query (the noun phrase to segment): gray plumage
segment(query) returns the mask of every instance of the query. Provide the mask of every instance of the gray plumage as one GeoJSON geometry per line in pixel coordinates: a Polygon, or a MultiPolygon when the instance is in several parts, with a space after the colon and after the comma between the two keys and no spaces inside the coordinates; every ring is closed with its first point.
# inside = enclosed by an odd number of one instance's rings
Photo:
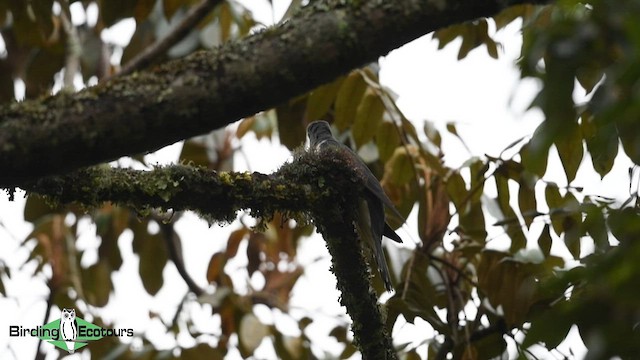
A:
{"type": "Polygon", "coordinates": [[[310,142],[311,151],[318,151],[327,147],[336,147],[344,150],[354,159],[352,163],[364,177],[364,184],[366,188],[365,197],[358,205],[358,217],[357,226],[360,237],[370,244],[374,256],[386,290],[389,291],[393,290],[389,272],[381,245],[383,235],[398,243],[402,242],[401,238],[386,222],[384,209],[385,205],[400,219],[404,222],[404,219],[384,192],[378,180],[364,163],[351,149],[340,143],[333,137],[329,124],[325,121],[313,121],[307,128],[307,132],[310,142]]]}

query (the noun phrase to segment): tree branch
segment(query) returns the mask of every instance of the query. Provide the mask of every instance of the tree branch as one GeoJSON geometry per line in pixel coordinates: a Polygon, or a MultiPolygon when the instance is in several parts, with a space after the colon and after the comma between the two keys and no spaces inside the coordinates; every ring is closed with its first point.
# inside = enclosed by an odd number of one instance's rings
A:
{"type": "Polygon", "coordinates": [[[126,64],[122,68],[116,75],[118,76],[127,75],[147,67],[159,56],[167,52],[172,46],[176,44],[189,34],[198,23],[208,15],[210,11],[223,1],[221,0],[203,0],[202,2],[191,9],[178,25],[173,28],[170,33],[137,55],[126,64]]]}
{"type": "MultiPolygon", "coordinates": [[[[285,164],[274,174],[216,172],[208,169],[183,166],[160,167],[150,171],[139,171],[128,169],[113,169],[106,166],[83,169],[67,175],[39,179],[24,186],[30,191],[36,192],[63,203],[75,201],[91,207],[109,201],[134,208],[143,214],[151,212],[151,208],[159,208],[166,211],[194,210],[210,221],[230,221],[236,217],[237,210],[250,209],[253,216],[263,221],[272,219],[275,211],[283,212],[303,223],[311,217],[325,239],[332,258],[332,269],[338,280],[338,287],[342,293],[340,301],[352,318],[355,341],[366,359],[395,359],[393,345],[370,283],[370,273],[363,256],[353,221],[358,198],[363,196],[364,187],[360,174],[351,165],[351,158],[334,149],[328,149],[320,153],[297,153],[293,162],[285,164]]],[[[190,283],[190,288],[198,293],[198,288],[190,283]]],[[[184,272],[183,276],[188,283],[190,279],[184,272]]],[[[170,228],[162,228],[168,233],[170,228]]]]}
{"type": "MultiPolygon", "coordinates": [[[[426,1],[422,0],[399,0],[389,2],[361,1],[356,5],[339,1],[314,2],[288,21],[238,42],[231,42],[211,51],[198,52],[147,71],[115,79],[74,94],[62,93],[40,100],[9,104],[0,108],[0,187],[16,186],[30,179],[53,174],[59,174],[84,166],[116,159],[121,156],[156,150],[177,141],[219,128],[236,120],[274,106],[377,58],[413,39],[437,29],[480,17],[494,15],[507,3],[503,0],[426,1]]],[[[517,0],[512,3],[545,3],[545,0],[517,0]]]]}

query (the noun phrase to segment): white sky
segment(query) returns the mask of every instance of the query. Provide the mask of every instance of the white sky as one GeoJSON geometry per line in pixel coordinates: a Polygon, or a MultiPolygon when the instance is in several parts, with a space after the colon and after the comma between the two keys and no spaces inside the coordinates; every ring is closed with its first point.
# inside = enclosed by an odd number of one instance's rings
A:
{"type": "MultiPolygon", "coordinates": [[[[519,55],[521,41],[518,36],[518,25],[511,25],[495,36],[504,46],[498,60],[490,59],[483,47],[476,49],[463,61],[456,61],[459,41],[437,52],[437,43],[426,36],[410,43],[380,59],[382,83],[399,95],[398,105],[420,130],[424,120],[433,121],[443,133],[447,164],[458,166],[471,156],[456,138],[446,135],[444,127],[447,122],[453,121],[474,155],[496,155],[515,139],[531,134],[542,118],[539,110],[525,111],[538,85],[532,80],[521,81],[513,63],[519,55]]],[[[32,280],[29,274],[33,266],[20,267],[28,256],[28,250],[18,248],[31,229],[22,219],[24,201],[19,194],[17,201],[9,202],[6,195],[0,195],[0,239],[4,247],[0,257],[11,269],[12,280],[3,279],[11,298],[0,300],[0,349],[6,349],[8,338],[4,333],[10,324],[33,326],[41,324],[45,308],[44,300],[48,294],[41,277],[32,280]]],[[[104,312],[105,320],[114,320],[116,327],[131,327],[164,344],[167,337],[161,327],[146,323],[148,311],[160,312],[165,320],[169,320],[187,290],[172,264],[165,268],[165,285],[157,296],[149,297],[136,277],[138,262],[131,249],[132,236],[129,230],[119,241],[125,260],[122,270],[114,273],[115,295],[104,312]]],[[[335,288],[335,280],[329,272],[330,261],[322,239],[316,236],[304,241],[298,260],[305,265],[306,274],[296,286],[291,304],[294,316],[308,315],[314,318],[326,318],[313,324],[308,331],[324,337],[334,324],[336,315],[341,323],[348,321],[337,301],[339,295],[335,288]],[[313,262],[320,255],[323,261],[313,262]]],[[[237,225],[210,227],[191,213],[175,225],[182,238],[187,270],[201,286],[207,286],[204,276],[210,255],[225,247],[225,240],[237,225]]],[[[601,183],[588,162],[584,161],[574,185],[586,186],[587,192],[622,198],[628,195],[626,170],[631,162],[620,158],[614,174],[601,183]]],[[[289,152],[277,144],[248,135],[242,142],[252,171],[271,172],[290,157],[289,152]]],[[[424,333],[431,327],[419,320],[416,325],[396,326],[397,336],[417,343],[424,341],[424,333]]],[[[84,219],[78,248],[96,248],[95,226],[84,219]]],[[[21,338],[11,340],[10,349],[33,359],[36,340],[21,338]]],[[[257,18],[264,23],[273,23],[273,18],[267,1],[243,1],[251,6],[257,18]]],[[[132,32],[132,22],[123,21],[102,35],[105,40],[122,39],[132,32]]],[[[154,161],[165,162],[176,161],[180,145],[173,145],[152,156],[154,161]]],[[[559,162],[556,157],[551,159],[547,177],[561,184],[564,180],[559,162]]],[[[577,359],[586,352],[574,328],[568,342],[577,359]]],[[[264,322],[287,322],[283,317],[258,309],[264,322]]],[[[285,10],[289,1],[274,1],[278,19],[285,10]]],[[[97,257],[95,251],[87,251],[82,263],[91,264],[97,257]]],[[[243,157],[236,157],[236,170],[245,170],[247,166],[243,157]]],[[[217,324],[206,324],[200,321],[201,330],[216,332],[217,324]]],[[[207,312],[194,304],[189,310],[206,318],[207,312]]],[[[192,339],[181,337],[179,341],[184,346],[193,345],[192,339]]],[[[407,226],[410,232],[415,228],[415,213],[407,226]]],[[[283,331],[295,334],[294,326],[283,326],[283,331]]],[[[339,347],[329,344],[321,348],[337,351],[339,347]]],[[[78,359],[83,357],[81,352],[68,358],[78,359]]],[[[230,268],[242,266],[242,262],[235,262],[230,268]]],[[[561,247],[556,244],[554,250],[562,253],[561,247]]],[[[569,353],[565,344],[562,353],[569,353]]],[[[52,320],[60,315],[54,311],[52,320]]]]}

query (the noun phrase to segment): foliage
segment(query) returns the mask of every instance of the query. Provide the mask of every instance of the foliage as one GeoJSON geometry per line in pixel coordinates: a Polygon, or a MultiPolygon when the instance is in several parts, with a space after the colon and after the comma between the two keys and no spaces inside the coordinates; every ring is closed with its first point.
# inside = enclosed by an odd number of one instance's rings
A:
{"type": "MultiPolygon", "coordinates": [[[[640,0],[562,0],[547,6],[517,5],[507,8],[494,18],[459,24],[434,32],[441,48],[460,38],[459,60],[482,44],[494,59],[501,45],[492,40],[491,24],[500,29],[516,20],[522,23],[522,56],[518,64],[523,78],[536,78],[542,86],[531,106],[539,108],[546,117],[530,138],[516,141],[498,156],[472,157],[457,169],[444,165],[442,137],[459,136],[454,122],[442,129],[427,121],[419,128],[399,110],[393,92],[380,83],[375,65],[358,69],[276,107],[241,120],[237,127],[184,141],[179,162],[220,170],[233,170],[234,144],[250,132],[258,138],[277,139],[292,151],[305,141],[305,124],[321,117],[333,123],[341,139],[363,154],[369,154],[368,163],[403,216],[417,207],[419,246],[395,250],[401,262],[392,264],[396,293],[385,303],[388,329],[399,319],[428,322],[435,332],[425,335],[429,358],[484,359],[501,356],[511,342],[521,357],[532,358],[535,344],[552,351],[564,340],[572,326],[576,326],[592,358],[633,358],[640,350],[640,292],[636,283],[640,273],[640,236],[637,189],[623,202],[585,193],[573,184],[588,155],[595,171],[603,178],[610,172],[620,149],[636,164],[640,163],[638,82],[640,77],[640,0]],[[560,158],[566,180],[550,178],[546,167],[554,148],[560,158]],[[496,232],[509,236],[510,248],[500,251],[486,247],[496,232]],[[551,247],[565,246],[572,259],[552,255],[551,247]],[[576,103],[574,95],[579,88],[587,94],[585,103],[576,103]],[[584,249],[592,242],[594,251],[584,249]]],[[[244,357],[251,356],[264,338],[269,338],[280,359],[321,357],[322,344],[305,330],[316,318],[296,315],[288,305],[295,284],[305,271],[296,258],[301,239],[311,234],[311,226],[297,226],[284,215],[277,215],[259,233],[241,221],[228,237],[225,249],[211,254],[205,276],[213,292],[189,286],[196,299],[186,296],[166,330],[174,338],[185,331],[198,342],[195,347],[160,350],[141,334],[142,350],[112,341],[89,349],[94,356],[201,357],[222,358],[234,349],[244,357]],[[191,317],[186,329],[179,326],[178,318],[186,306],[198,303],[221,325],[215,336],[199,332],[191,317]],[[286,335],[278,326],[266,324],[255,311],[257,303],[296,322],[298,336],[286,335]],[[246,263],[241,272],[247,278],[262,277],[262,285],[248,288],[236,279],[238,270],[226,266],[241,257],[246,263]]],[[[27,200],[24,216],[34,229],[24,241],[36,274],[45,274],[54,307],[81,307],[100,320],[100,310],[111,302],[113,273],[123,268],[119,239],[126,230],[133,233],[133,250],[139,258],[138,275],[146,291],[155,296],[164,286],[163,270],[170,261],[181,267],[180,238],[167,218],[107,204],[88,208],[50,204],[32,193],[27,200]],[[86,267],[80,261],[85,250],[76,248],[79,222],[87,219],[95,223],[95,236],[100,239],[97,262],[86,267]]],[[[98,7],[98,22],[65,28],[69,3],[49,1],[0,4],[1,33],[6,45],[6,56],[0,60],[0,101],[14,99],[13,78],[24,80],[27,99],[51,92],[55,73],[69,66],[69,44],[79,40],[79,76],[85,85],[115,74],[117,67],[107,62],[117,45],[104,43],[99,34],[120,20],[133,16],[137,28],[130,43],[123,50],[123,64],[155,42],[168,20],[178,21],[196,1],[72,1],[73,6],[98,7]]],[[[179,56],[248,35],[256,22],[250,12],[232,0],[219,4],[189,36],[155,61],[179,56]]],[[[339,323],[330,333],[343,347],[342,358],[356,351],[347,334],[348,324],[339,323]]],[[[408,357],[417,356],[420,347],[396,342],[397,349],[408,357]]],[[[12,274],[0,262],[0,293],[11,296],[1,282],[12,274]]],[[[374,278],[374,287],[381,292],[381,282],[374,278]]]]}

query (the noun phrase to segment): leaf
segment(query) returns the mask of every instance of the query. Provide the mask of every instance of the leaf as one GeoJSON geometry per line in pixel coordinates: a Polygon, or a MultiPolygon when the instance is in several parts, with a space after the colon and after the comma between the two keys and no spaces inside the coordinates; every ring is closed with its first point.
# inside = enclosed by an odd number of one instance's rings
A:
{"type": "Polygon", "coordinates": [[[369,88],[366,91],[362,100],[358,106],[354,123],[352,127],[352,132],[357,149],[361,147],[366,143],[373,139],[383,121],[383,116],[385,109],[385,107],[382,101],[376,92],[369,88]]]}
{"type": "Polygon", "coordinates": [[[138,54],[155,42],[156,38],[155,30],[155,26],[149,21],[145,21],[137,25],[134,33],[129,43],[125,48],[121,59],[121,64],[126,64],[138,54]]]}
{"type": "Polygon", "coordinates": [[[305,118],[308,121],[312,121],[320,119],[324,117],[330,109],[333,104],[346,77],[340,77],[332,82],[321,86],[313,90],[307,99],[305,118]]]}
{"type": "Polygon", "coordinates": [[[179,158],[179,163],[190,164],[196,166],[208,167],[212,164],[207,153],[208,151],[207,147],[204,142],[198,141],[193,140],[195,139],[189,139],[184,142],[182,148],[179,158]]]}
{"type": "Polygon", "coordinates": [[[552,239],[550,233],[550,228],[549,224],[545,224],[545,225],[542,231],[538,240],[538,245],[545,256],[545,257],[549,257],[550,251],[552,244],[552,239]]]}
{"type": "Polygon", "coordinates": [[[237,138],[240,139],[252,128],[255,121],[255,116],[251,116],[243,119],[238,126],[236,133],[237,138]]]}
{"type": "Polygon", "coordinates": [[[446,125],[446,129],[452,134],[458,138],[458,139],[463,145],[467,150],[468,148],[464,140],[458,133],[454,122],[448,122],[446,125]]]}
{"type": "Polygon", "coordinates": [[[502,305],[507,326],[520,326],[525,320],[530,308],[534,301],[537,290],[537,286],[533,274],[535,269],[531,264],[521,263],[508,258],[506,253],[490,250],[482,252],[482,257],[478,269],[478,282],[481,292],[486,295],[493,306],[502,305]]]}
{"type": "Polygon", "coordinates": [[[488,39],[489,42],[493,42],[488,35],[488,24],[486,19],[480,19],[472,22],[468,24],[468,32],[463,38],[463,43],[461,46],[460,51],[458,55],[458,60],[465,58],[469,52],[482,44],[486,44],[488,39]]]}
{"type": "Polygon", "coordinates": [[[385,171],[384,180],[389,180],[393,184],[399,186],[403,185],[410,181],[414,178],[413,160],[410,154],[407,154],[406,148],[402,147],[398,147],[389,161],[385,165],[385,171]]]}
{"type": "Polygon", "coordinates": [[[523,17],[528,17],[534,11],[534,7],[529,4],[521,4],[519,5],[512,5],[504,9],[498,14],[493,17],[493,19],[496,25],[496,29],[499,30],[505,27],[512,22],[517,19],[523,17]]]}
{"type": "Polygon", "coordinates": [[[134,17],[137,24],[139,24],[147,19],[157,0],[138,0],[135,7],[134,12],[134,17]]]}
{"type": "Polygon", "coordinates": [[[624,150],[627,155],[635,164],[640,164],[640,142],[637,141],[637,134],[640,133],[640,125],[635,117],[632,119],[622,119],[616,122],[617,127],[619,136],[624,150]]]}
{"type": "Polygon", "coordinates": [[[286,104],[281,105],[276,107],[278,130],[279,137],[281,144],[286,146],[290,151],[298,147],[305,142],[306,136],[306,130],[304,124],[304,118],[306,98],[299,98],[290,101],[286,104]]]}
{"type": "Polygon", "coordinates": [[[97,252],[101,260],[106,258],[112,270],[119,270],[123,262],[122,256],[118,244],[118,240],[120,236],[128,226],[130,213],[127,209],[111,205],[105,205],[94,215],[94,219],[97,229],[96,233],[100,236],[101,242],[97,252]]]}
{"type": "Polygon", "coordinates": [[[35,224],[41,218],[46,215],[61,211],[60,208],[53,207],[42,197],[36,194],[30,194],[27,198],[23,214],[24,220],[35,224]]]}
{"type": "Polygon", "coordinates": [[[550,183],[545,187],[545,198],[547,205],[549,208],[549,212],[552,222],[553,228],[556,234],[559,235],[562,233],[562,228],[561,223],[557,219],[559,218],[558,213],[561,213],[565,210],[562,208],[564,203],[563,198],[560,194],[559,189],[556,184],[550,183]]]}
{"type": "Polygon", "coordinates": [[[507,345],[504,336],[501,332],[493,332],[487,336],[481,337],[477,340],[472,342],[476,350],[477,355],[478,356],[472,359],[492,359],[499,358],[505,352],[507,345]]]}
{"type": "Polygon", "coordinates": [[[535,189],[530,186],[529,182],[523,179],[519,182],[518,199],[518,205],[526,225],[529,227],[533,221],[534,218],[537,213],[537,203],[535,193],[535,189]]]}
{"type": "Polygon", "coordinates": [[[568,122],[562,132],[563,134],[562,138],[556,140],[555,143],[557,149],[567,177],[568,182],[571,183],[575,178],[579,166],[582,160],[583,154],[582,137],[580,128],[576,122],[568,122]]]}
{"type": "Polygon", "coordinates": [[[530,141],[521,148],[520,153],[522,165],[532,173],[542,178],[546,171],[549,148],[553,142],[554,138],[548,129],[546,122],[542,122],[536,129],[530,141]]]}
{"type": "Polygon", "coordinates": [[[244,357],[252,355],[263,339],[269,335],[270,333],[269,327],[263,324],[256,316],[251,313],[247,313],[242,318],[240,322],[240,327],[238,331],[239,348],[244,357]]]}
{"type": "Polygon", "coordinates": [[[163,12],[166,20],[169,21],[180,7],[184,5],[182,0],[163,0],[163,12]]]}
{"type": "Polygon", "coordinates": [[[241,242],[246,236],[249,232],[248,228],[243,227],[240,229],[236,230],[231,233],[228,239],[227,243],[227,247],[224,255],[228,258],[232,258],[236,256],[239,246],[241,242]]]}
{"type": "Polygon", "coordinates": [[[596,251],[606,252],[610,247],[608,239],[608,233],[605,218],[603,212],[604,210],[593,204],[588,204],[584,206],[585,208],[586,216],[583,223],[583,228],[591,237],[593,239],[596,251]]]}
{"type": "Polygon", "coordinates": [[[33,1],[29,2],[29,7],[31,11],[35,18],[40,33],[44,39],[48,39],[52,34],[54,30],[54,24],[52,20],[52,12],[54,1],[52,0],[41,0],[37,1],[33,1]]]}
{"type": "Polygon", "coordinates": [[[593,166],[596,171],[602,178],[611,171],[616,157],[618,153],[619,144],[618,135],[615,124],[610,122],[601,125],[597,124],[594,119],[582,116],[582,130],[588,151],[589,151],[593,166]]]}
{"type": "MultiPolygon", "coordinates": [[[[194,347],[186,349],[182,348],[180,354],[180,359],[187,360],[209,359],[214,360],[223,360],[225,355],[223,351],[210,345],[206,343],[199,343],[194,347]]],[[[159,356],[155,358],[163,358],[159,356]]]]}
{"type": "Polygon", "coordinates": [[[220,283],[219,278],[222,273],[227,261],[226,255],[220,252],[217,252],[211,257],[207,268],[206,276],[208,283],[220,283]]]}
{"type": "Polygon", "coordinates": [[[349,74],[340,87],[335,102],[335,117],[334,124],[339,131],[345,131],[355,120],[358,107],[367,88],[367,84],[359,71],[354,71],[349,74]]]}
{"type": "Polygon", "coordinates": [[[105,27],[109,27],[124,18],[133,17],[135,12],[137,1],[121,0],[103,0],[98,2],[100,9],[101,18],[104,23],[105,27]]]}
{"type": "Polygon", "coordinates": [[[26,76],[24,79],[26,90],[26,96],[30,98],[39,96],[50,91],[53,81],[53,75],[63,68],[65,56],[62,44],[60,46],[48,48],[41,48],[34,51],[34,55],[30,60],[26,68],[26,76]]]}
{"type": "Polygon", "coordinates": [[[379,127],[378,131],[376,135],[376,143],[380,160],[385,163],[390,159],[395,152],[397,148],[401,145],[401,143],[396,127],[396,125],[388,121],[384,121],[379,127]]]}
{"type": "Polygon", "coordinates": [[[555,349],[560,343],[564,341],[571,327],[576,321],[562,311],[565,308],[564,303],[561,303],[550,310],[539,313],[531,322],[531,327],[527,332],[523,344],[524,348],[538,343],[543,342],[548,349],[555,349]]]}
{"type": "Polygon", "coordinates": [[[502,176],[497,175],[493,178],[495,178],[497,190],[497,196],[496,201],[498,202],[500,209],[503,214],[508,209],[510,201],[510,192],[508,184],[508,179],[502,176]]]}
{"type": "Polygon", "coordinates": [[[224,43],[229,40],[233,24],[232,19],[232,14],[230,8],[230,4],[226,1],[221,3],[218,7],[218,17],[221,34],[221,38],[224,43]]]}
{"type": "Polygon", "coordinates": [[[607,219],[607,223],[613,235],[622,243],[626,243],[635,241],[640,238],[640,218],[634,209],[627,207],[620,210],[619,209],[611,210],[607,219]]]}
{"type": "Polygon", "coordinates": [[[441,136],[440,134],[431,121],[425,121],[423,126],[423,130],[428,139],[435,145],[439,148],[441,147],[441,136]]]}
{"type": "Polygon", "coordinates": [[[145,222],[132,228],[134,231],[134,237],[132,245],[134,251],[139,257],[139,271],[141,280],[146,291],[151,295],[155,295],[159,291],[163,284],[163,271],[168,259],[167,251],[161,234],[159,233],[152,235],[147,232],[147,223],[145,222]]]}
{"type": "Polygon", "coordinates": [[[602,79],[604,75],[603,71],[601,67],[596,65],[592,65],[590,66],[582,66],[577,69],[576,74],[576,78],[587,94],[591,93],[595,87],[602,79]]]}
{"type": "Polygon", "coordinates": [[[110,293],[113,287],[110,275],[111,273],[108,264],[104,258],[95,264],[83,270],[81,280],[85,298],[90,305],[101,307],[107,305],[110,293]]]}
{"type": "Polygon", "coordinates": [[[484,244],[486,240],[487,234],[484,215],[480,201],[475,203],[469,203],[468,211],[459,214],[459,225],[465,235],[473,239],[480,244],[484,244]]]}

